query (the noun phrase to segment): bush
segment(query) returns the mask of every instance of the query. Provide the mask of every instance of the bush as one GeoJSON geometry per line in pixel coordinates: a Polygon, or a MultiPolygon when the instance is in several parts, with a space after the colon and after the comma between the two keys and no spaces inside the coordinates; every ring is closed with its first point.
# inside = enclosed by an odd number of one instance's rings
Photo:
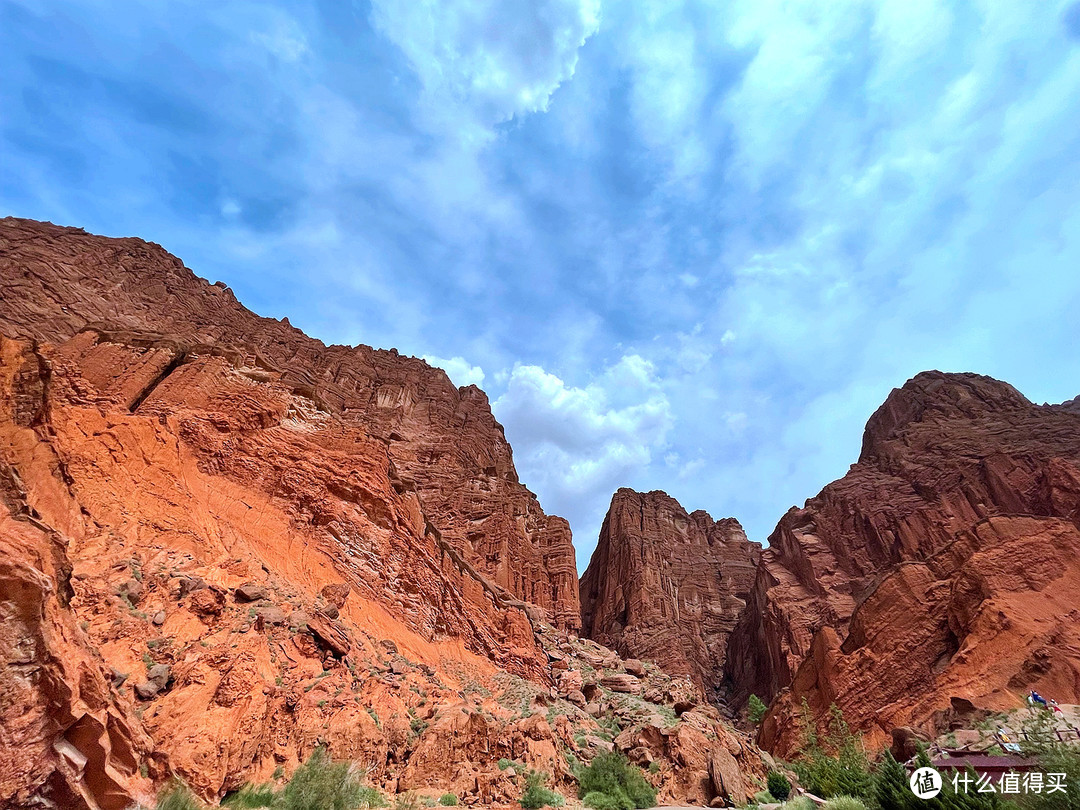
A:
{"type": "Polygon", "coordinates": [[[451,793],[446,793],[441,796],[438,801],[438,804],[442,806],[455,806],[458,804],[458,800],[457,796],[451,793]]]}
{"type": "Polygon", "coordinates": [[[306,763],[296,770],[289,782],[279,795],[277,805],[282,810],[354,810],[362,806],[382,806],[370,804],[373,792],[381,799],[381,795],[369,788],[365,788],[351,772],[349,764],[332,762],[323,748],[316,748],[306,763]]]}
{"type": "Polygon", "coordinates": [[[578,770],[579,795],[588,806],[601,810],[616,808],[620,810],[633,810],[654,807],[656,799],[655,791],[645,778],[641,770],[630,764],[622,754],[617,752],[603,752],[594,757],[590,766],[578,770]],[[592,797],[592,805],[584,799],[594,793],[604,794],[607,798],[592,797]],[[599,803],[605,805],[601,809],[599,803]]]}
{"type": "Polygon", "coordinates": [[[632,808],[626,807],[615,798],[599,791],[593,791],[585,795],[582,800],[583,805],[594,810],[632,810],[632,808]]]}
{"type": "Polygon", "coordinates": [[[771,804],[776,803],[776,799],[767,791],[760,791],[755,794],[753,798],[753,802],[758,805],[765,804],[771,804]]]}
{"type": "Polygon", "coordinates": [[[554,808],[561,807],[565,802],[564,798],[559,794],[545,787],[548,777],[546,773],[530,769],[526,775],[526,788],[520,800],[521,806],[527,810],[537,810],[545,806],[554,808]]]}
{"type": "Polygon", "coordinates": [[[850,796],[845,796],[841,795],[829,799],[823,806],[823,810],[867,810],[865,805],[860,799],[850,796]]]}
{"type": "Polygon", "coordinates": [[[784,802],[784,810],[816,810],[816,806],[812,800],[805,796],[799,796],[784,802]]]}
{"type": "Polygon", "coordinates": [[[267,808],[272,807],[276,796],[273,786],[269,784],[262,785],[245,785],[241,790],[225,799],[222,803],[222,807],[235,808],[242,810],[248,810],[252,808],[267,808]]]}
{"type": "Polygon", "coordinates": [[[203,805],[182,782],[176,781],[169,785],[159,794],[154,810],[202,810],[203,805]]]}
{"type": "Polygon", "coordinates": [[[386,799],[378,789],[367,786],[361,786],[358,791],[360,799],[359,808],[381,808],[385,807],[389,804],[386,799]]]}
{"type": "Polygon", "coordinates": [[[802,755],[793,765],[800,782],[808,791],[823,798],[844,796],[870,799],[874,792],[874,784],[869,761],[858,737],[851,733],[839,709],[834,704],[830,709],[830,718],[825,739],[819,741],[813,719],[804,699],[802,712],[805,738],[802,755]]]}
{"type": "Polygon", "coordinates": [[[769,771],[767,779],[767,785],[769,793],[779,801],[784,802],[789,798],[791,791],[791,784],[788,778],[782,773],[778,771],[769,771]]]}
{"type": "Polygon", "coordinates": [[[756,694],[751,694],[748,701],[748,718],[753,725],[760,725],[767,711],[767,706],[756,694]]]}

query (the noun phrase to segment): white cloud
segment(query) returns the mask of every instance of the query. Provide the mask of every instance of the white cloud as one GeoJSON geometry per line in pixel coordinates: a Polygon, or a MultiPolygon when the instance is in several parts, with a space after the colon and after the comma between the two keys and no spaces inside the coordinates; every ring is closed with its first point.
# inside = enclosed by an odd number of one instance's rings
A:
{"type": "Polygon", "coordinates": [[[487,128],[516,116],[546,110],[554,90],[574,75],[580,47],[600,26],[600,0],[538,0],[511,4],[496,0],[419,0],[403,3],[392,0],[373,0],[372,21],[377,28],[404,52],[422,85],[425,110],[437,127],[457,130],[470,122],[475,128],[463,133],[467,139],[483,136],[487,128]]]}
{"type": "Polygon", "coordinates": [[[422,359],[430,365],[443,369],[457,387],[472,385],[482,387],[485,379],[485,373],[481,367],[469,364],[465,359],[459,356],[448,359],[441,358],[433,355],[424,355],[422,359]]]}
{"type": "Polygon", "coordinates": [[[627,354],[582,387],[569,386],[560,378],[535,365],[516,365],[510,373],[505,392],[491,404],[496,417],[506,426],[508,437],[515,446],[515,462],[522,479],[541,496],[546,511],[567,516],[586,549],[594,542],[604,510],[614,489],[628,484],[653,461],[654,452],[662,451],[673,422],[670,403],[658,383],[655,366],[637,354],[627,354]]]}
{"type": "Polygon", "coordinates": [[[251,40],[263,47],[273,55],[284,62],[291,63],[298,62],[309,54],[310,50],[307,40],[303,32],[295,21],[283,15],[277,15],[267,30],[251,33],[251,40]]]}

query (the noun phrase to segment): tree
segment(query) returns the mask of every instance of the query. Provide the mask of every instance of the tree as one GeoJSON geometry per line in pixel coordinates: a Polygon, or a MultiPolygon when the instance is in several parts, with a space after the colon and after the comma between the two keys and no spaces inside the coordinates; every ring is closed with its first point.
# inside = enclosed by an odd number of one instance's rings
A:
{"type": "Polygon", "coordinates": [[[910,790],[907,773],[903,766],[898,763],[889,750],[886,750],[882,760],[874,775],[874,795],[881,810],[913,810],[915,796],[910,790]]]}
{"type": "Polygon", "coordinates": [[[787,777],[782,773],[778,771],[769,771],[767,778],[767,788],[769,793],[778,801],[783,802],[790,796],[791,790],[791,784],[787,777]]]}
{"type": "Polygon", "coordinates": [[[869,761],[858,737],[851,732],[840,710],[835,704],[830,707],[830,717],[824,739],[819,739],[808,706],[804,699],[803,706],[805,742],[800,759],[793,764],[802,784],[811,792],[824,798],[839,796],[850,796],[858,798],[871,798],[873,794],[873,781],[869,761]]]}
{"type": "Polygon", "coordinates": [[[755,694],[751,694],[748,701],[748,718],[753,725],[760,725],[768,709],[767,705],[755,694]]]}

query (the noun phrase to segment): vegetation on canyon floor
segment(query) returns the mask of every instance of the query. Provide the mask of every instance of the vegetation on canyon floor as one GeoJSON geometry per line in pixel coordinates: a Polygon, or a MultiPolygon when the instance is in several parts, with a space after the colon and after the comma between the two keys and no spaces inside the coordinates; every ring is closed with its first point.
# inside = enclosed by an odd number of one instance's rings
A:
{"type": "Polygon", "coordinates": [[[640,769],[630,763],[620,752],[605,752],[597,755],[589,766],[580,768],[576,774],[579,784],[579,796],[585,806],[598,810],[632,810],[653,807],[656,801],[656,791],[645,779],[640,769]]]}
{"type": "MultiPolygon", "coordinates": [[[[969,770],[966,775],[973,788],[957,790],[949,773],[944,771],[941,794],[931,799],[920,799],[910,790],[908,773],[887,748],[876,760],[867,754],[859,737],[850,731],[841,712],[833,705],[827,730],[820,736],[806,723],[805,743],[799,757],[788,766],[797,774],[801,788],[828,800],[821,810],[1080,810],[1080,747],[1060,740],[1052,731],[1053,718],[1047,711],[1032,711],[1024,718],[1022,754],[1037,759],[1042,774],[1063,773],[1064,790],[1033,792],[1005,796],[995,792],[976,791],[977,775],[969,770]]],[[[808,797],[796,796],[785,802],[778,794],[783,792],[783,784],[770,773],[768,791],[761,791],[750,806],[781,801],[781,810],[814,810],[808,797]]],[[[925,748],[921,748],[916,760],[917,767],[930,766],[931,760],[925,748]]],[[[960,775],[959,783],[965,783],[965,775],[960,775]]]]}
{"type": "MultiPolygon", "coordinates": [[[[389,803],[380,791],[364,784],[348,762],[334,762],[321,747],[298,769],[284,786],[279,788],[272,784],[248,785],[222,801],[222,806],[240,810],[267,808],[271,810],[355,810],[387,807],[389,803]]],[[[595,810],[641,810],[655,806],[657,792],[645,779],[642,771],[617,752],[601,753],[588,765],[580,765],[574,771],[579,784],[579,797],[584,805],[595,810]]],[[[559,808],[566,803],[565,797],[547,786],[550,777],[547,773],[530,769],[525,772],[525,788],[519,802],[524,810],[539,810],[544,807],[559,808]]],[[[181,781],[175,781],[160,792],[154,810],[203,810],[204,805],[181,781]]],[[[411,792],[394,797],[394,810],[417,810],[422,806],[435,806],[436,800],[428,798],[426,805],[411,792]]],[[[456,806],[459,798],[451,793],[444,793],[436,803],[441,806],[456,806]]],[[[506,767],[516,765],[507,760],[506,767]]]]}

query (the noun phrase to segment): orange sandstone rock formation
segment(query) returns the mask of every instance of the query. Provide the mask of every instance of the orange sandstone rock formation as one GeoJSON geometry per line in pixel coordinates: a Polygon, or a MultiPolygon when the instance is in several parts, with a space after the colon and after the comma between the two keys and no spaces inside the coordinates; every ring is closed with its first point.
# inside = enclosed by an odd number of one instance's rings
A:
{"type": "Polygon", "coordinates": [[[763,732],[763,743],[785,755],[796,747],[798,708],[804,696],[819,720],[835,701],[853,727],[879,741],[895,725],[931,725],[956,697],[990,707],[1013,705],[1027,688],[1036,687],[1071,702],[1080,696],[1080,646],[1075,631],[1076,541],[1080,518],[1080,409],[1073,403],[1036,406],[1007,384],[978,375],[925,372],[893,392],[867,423],[860,460],[845,476],[781,520],[762,558],[744,615],[730,640],[726,666],[741,699],[754,692],[769,698],[779,694],[763,732]]]}
{"type": "MultiPolygon", "coordinates": [[[[367,347],[325,346],[284,322],[259,317],[240,305],[227,287],[200,279],[160,247],[137,239],[109,239],[42,223],[8,218],[0,221],[0,334],[59,344],[96,325],[103,346],[129,344],[146,349],[137,361],[128,359],[123,349],[98,348],[87,361],[99,365],[98,374],[117,374],[117,379],[95,379],[132,412],[163,383],[173,389],[197,375],[207,356],[232,367],[248,381],[271,384],[337,420],[342,430],[363,436],[390,464],[395,488],[414,493],[433,528],[464,560],[513,597],[541,608],[556,627],[577,628],[579,620],[575,557],[567,522],[544,514],[534,495],[518,482],[511,451],[482,391],[474,386],[456,389],[443,372],[417,359],[367,347]],[[130,367],[119,369],[110,364],[124,360],[130,367]]],[[[276,419],[277,414],[250,417],[276,419]]]]}
{"type": "Polygon", "coordinates": [[[624,655],[656,662],[673,674],[686,675],[715,698],[720,692],[728,637],[742,613],[761,551],[760,545],[749,542],[737,520],[730,518],[715,521],[702,510],[688,514],[676,500],[661,492],[640,493],[622,488],[614,494],[593,557],[581,581],[582,633],[624,655]]]}
{"type": "Polygon", "coordinates": [[[42,223],[0,221],[0,652],[0,806],[116,810],[152,798],[154,788],[176,774],[208,801],[292,770],[318,746],[365,769],[369,782],[389,792],[453,790],[465,803],[504,804],[521,796],[523,774],[496,767],[501,756],[550,773],[564,793],[573,789],[567,756],[585,759],[615,742],[639,763],[659,762],[654,781],[670,802],[744,801],[764,772],[762,754],[703,703],[691,685],[574,636],[579,614],[572,545],[565,521],[546,516],[514,474],[510,449],[479,390],[454,388],[442,372],[392,352],[323,346],[284,324],[255,317],[226,290],[199,280],[161,249],[136,240],[110,240],[42,223]],[[603,685],[614,674],[634,683],[629,693],[603,685]]]}

